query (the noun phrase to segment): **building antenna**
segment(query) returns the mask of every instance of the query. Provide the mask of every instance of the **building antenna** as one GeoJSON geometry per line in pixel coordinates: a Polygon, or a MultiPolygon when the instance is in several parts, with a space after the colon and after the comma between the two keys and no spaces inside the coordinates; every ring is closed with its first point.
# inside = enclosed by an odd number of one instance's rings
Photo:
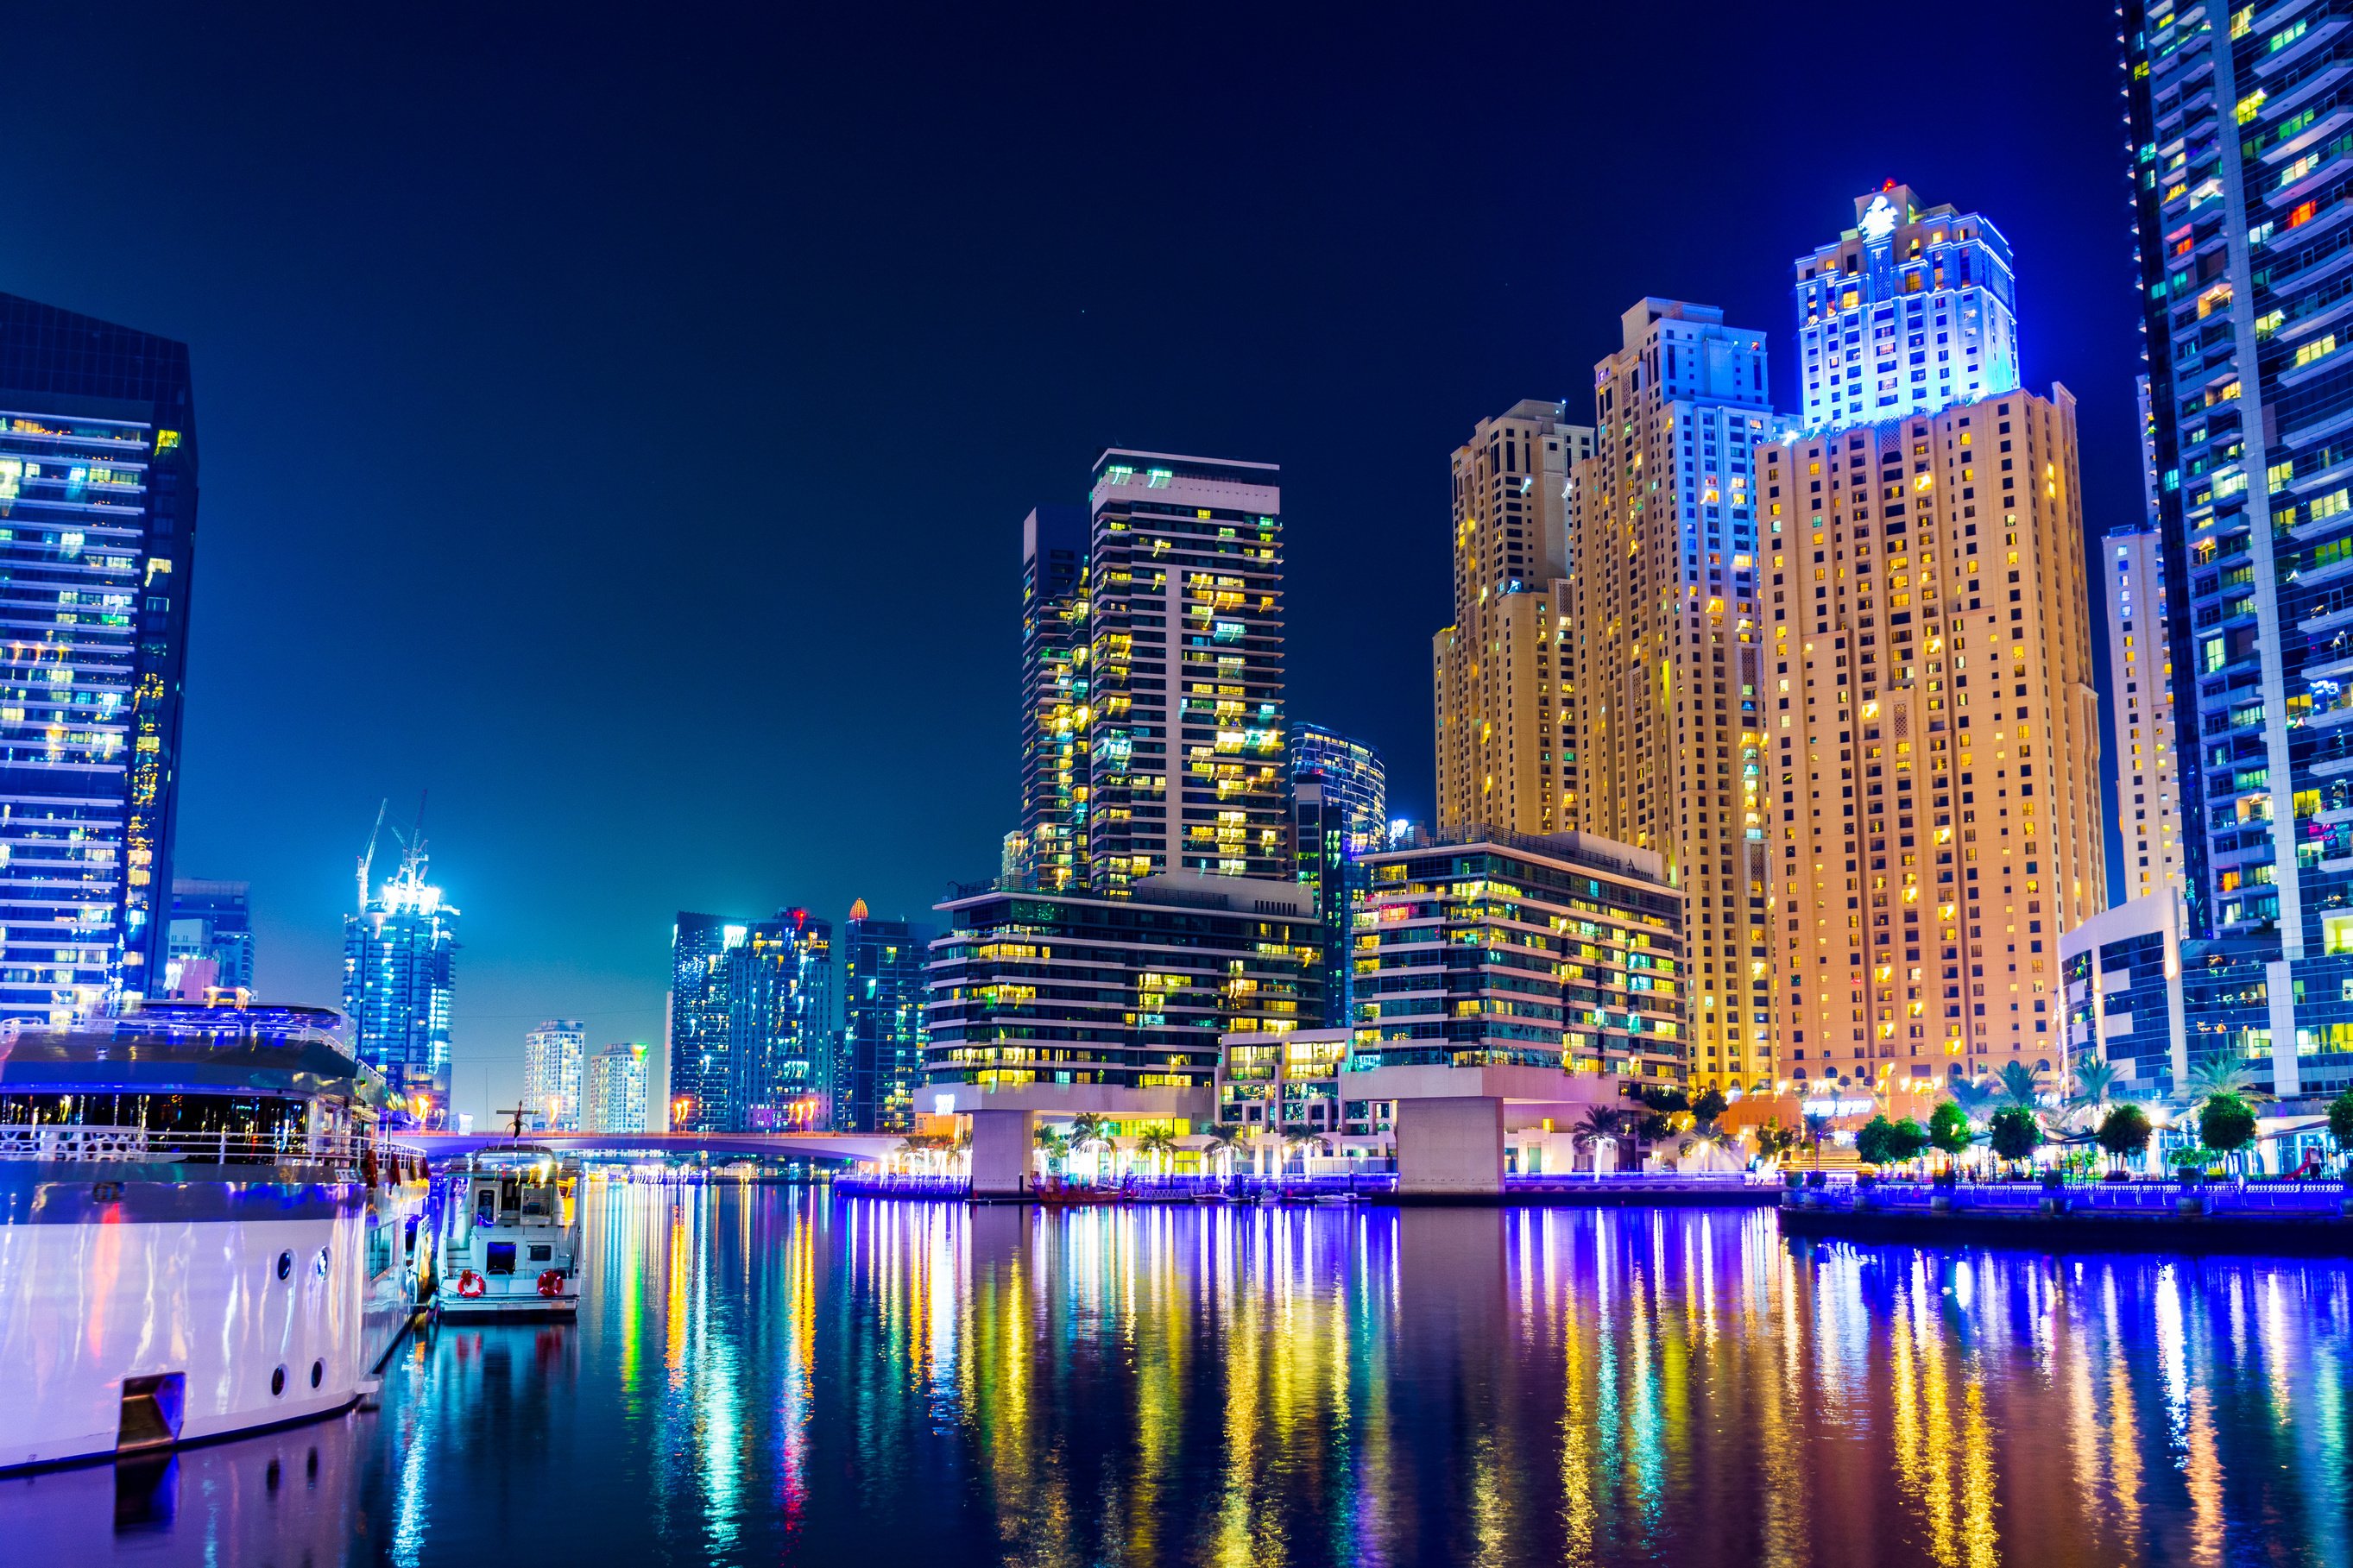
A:
{"type": "Polygon", "coordinates": [[[372,862],[376,844],[383,830],[388,800],[380,801],[379,813],[364,850],[357,861],[356,877],[358,900],[354,913],[364,918],[366,914],[372,862]]]}

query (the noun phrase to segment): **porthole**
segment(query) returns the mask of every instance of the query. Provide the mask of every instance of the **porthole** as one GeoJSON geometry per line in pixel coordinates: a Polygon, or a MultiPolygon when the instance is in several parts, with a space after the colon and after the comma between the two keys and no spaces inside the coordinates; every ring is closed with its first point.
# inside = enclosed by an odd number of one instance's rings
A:
{"type": "Polygon", "coordinates": [[[323,1279],[328,1275],[330,1268],[330,1249],[322,1247],[314,1265],[314,1272],[320,1278],[323,1279]]]}
{"type": "Polygon", "coordinates": [[[270,1392],[274,1397],[282,1396],[285,1388],[287,1378],[286,1368],[281,1365],[274,1368],[270,1381],[270,1392]]]}
{"type": "Polygon", "coordinates": [[[321,1387],[323,1376],[323,1361],[314,1361],[310,1375],[311,1386],[314,1389],[321,1387]]]}
{"type": "Polygon", "coordinates": [[[290,1278],[292,1266],[292,1258],[290,1250],[281,1252],[277,1261],[276,1271],[278,1279],[282,1281],[290,1278]]]}

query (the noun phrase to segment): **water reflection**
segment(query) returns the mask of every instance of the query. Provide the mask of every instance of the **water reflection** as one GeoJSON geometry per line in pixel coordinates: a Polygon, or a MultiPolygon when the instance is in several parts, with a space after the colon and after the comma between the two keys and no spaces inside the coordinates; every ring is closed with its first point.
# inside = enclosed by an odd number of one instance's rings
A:
{"type": "Polygon", "coordinates": [[[2348,1478],[2353,1270],[2308,1261],[2084,1259],[1783,1245],[1768,1214],[1149,1209],[1065,1214],[845,1201],[788,1187],[691,1191],[618,1187],[591,1193],[594,1272],[576,1327],[448,1327],[412,1342],[387,1369],[380,1411],[182,1455],[166,1476],[78,1471],[0,1483],[0,1542],[39,1544],[42,1561],[474,1563],[511,1556],[634,1562],[1186,1563],[2353,1563],[2353,1484],[2348,1478]]]}

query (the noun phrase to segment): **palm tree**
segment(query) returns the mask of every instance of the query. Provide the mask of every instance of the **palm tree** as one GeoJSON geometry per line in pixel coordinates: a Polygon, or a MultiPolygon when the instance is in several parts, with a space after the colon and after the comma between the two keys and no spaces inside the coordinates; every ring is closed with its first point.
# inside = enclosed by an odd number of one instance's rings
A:
{"type": "Polygon", "coordinates": [[[1807,1113],[1804,1117],[1807,1136],[1812,1147],[1815,1170],[1820,1170],[1821,1142],[1831,1134],[1833,1118],[1819,1113],[1807,1113]]]}
{"type": "Polygon", "coordinates": [[[2117,1075],[2113,1066],[2095,1055],[2087,1053],[2076,1060],[2072,1070],[2075,1087],[2065,1101],[2070,1109],[2082,1112],[2084,1125],[2095,1126],[2104,1117],[2111,1100],[2117,1075]]]}
{"type": "MultiPolygon", "coordinates": [[[[1627,1113],[1610,1106],[1596,1104],[1588,1108],[1583,1120],[1570,1130],[1574,1142],[1591,1149],[1605,1141],[1614,1142],[1623,1135],[1627,1113]]],[[[1594,1169],[1599,1170],[1598,1154],[1594,1169]]]]}
{"type": "Polygon", "coordinates": [[[2043,1069],[2015,1060],[2004,1064],[1998,1078],[1998,1093],[2010,1104],[2031,1111],[2037,1109],[2044,1090],[2043,1069]]]}
{"type": "Polygon", "coordinates": [[[1175,1135],[1166,1125],[1155,1125],[1142,1135],[1137,1143],[1138,1151],[1151,1159],[1155,1165],[1166,1156],[1172,1163],[1176,1146],[1175,1135]]]}
{"type": "Polygon", "coordinates": [[[1211,1144],[1210,1152],[1223,1167],[1222,1175],[1231,1177],[1233,1158],[1243,1135],[1243,1130],[1239,1123],[1219,1122],[1210,1127],[1206,1134],[1211,1144]]]}
{"type": "Polygon", "coordinates": [[[1040,1124],[1035,1132],[1035,1143],[1047,1159],[1050,1172],[1054,1172],[1068,1156],[1071,1149],[1071,1138],[1060,1130],[1050,1125],[1040,1124]]]}
{"type": "Polygon", "coordinates": [[[1291,1124],[1283,1127],[1281,1134],[1282,1149],[1287,1161],[1288,1155],[1314,1148],[1319,1141],[1310,1129],[1301,1124],[1291,1124]]]}
{"type": "Polygon", "coordinates": [[[2265,1102],[2274,1097],[2253,1087],[2253,1071],[2243,1059],[2215,1053],[2196,1060],[2180,1089],[2190,1106],[2199,1106],[2218,1095],[2233,1095],[2250,1103],[2265,1102]]]}
{"type": "Polygon", "coordinates": [[[1981,1121],[1990,1107],[1997,1091],[1989,1085],[1968,1079],[1956,1078],[1947,1084],[1947,1094],[1971,1121],[1981,1121]]]}

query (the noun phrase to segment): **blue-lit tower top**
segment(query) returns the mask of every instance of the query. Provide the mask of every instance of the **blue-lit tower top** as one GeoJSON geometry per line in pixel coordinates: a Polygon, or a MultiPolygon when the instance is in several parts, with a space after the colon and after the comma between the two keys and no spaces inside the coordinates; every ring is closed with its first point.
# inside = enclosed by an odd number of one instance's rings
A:
{"type": "Polygon", "coordinates": [[[1959,214],[1949,205],[1922,209],[1910,187],[1892,183],[1855,199],[1856,226],[1795,263],[1794,295],[1799,323],[1800,409],[1805,431],[1890,421],[2014,391],[2019,387],[2012,268],[2009,244],[1995,226],[1977,214],[1959,214]]]}

